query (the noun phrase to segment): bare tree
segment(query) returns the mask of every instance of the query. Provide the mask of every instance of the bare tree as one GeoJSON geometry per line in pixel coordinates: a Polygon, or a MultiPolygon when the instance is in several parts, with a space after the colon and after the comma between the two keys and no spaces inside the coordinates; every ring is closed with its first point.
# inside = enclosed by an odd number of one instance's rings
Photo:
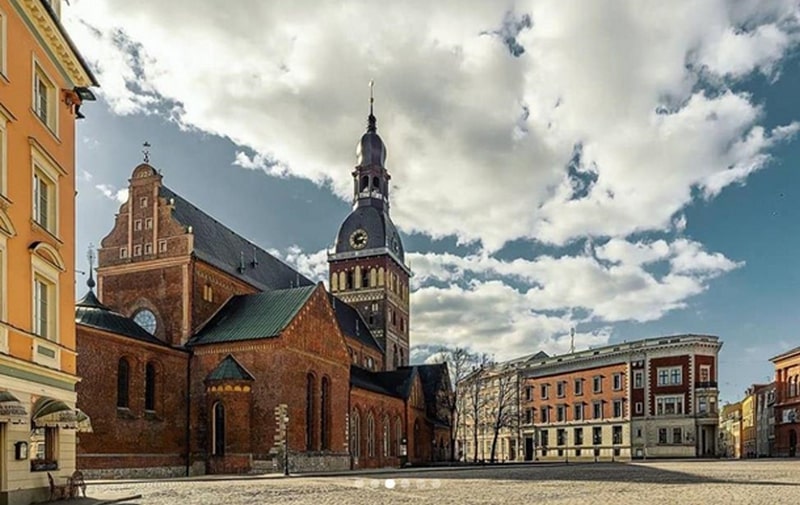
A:
{"type": "Polygon", "coordinates": [[[484,384],[487,367],[491,360],[487,354],[473,354],[469,362],[469,371],[458,384],[460,409],[464,436],[467,437],[467,420],[471,421],[471,425],[473,444],[473,461],[478,462],[478,435],[480,427],[484,424],[484,408],[487,398],[485,397],[484,384]]]}
{"type": "Polygon", "coordinates": [[[450,376],[450,384],[454,386],[451,394],[442,398],[442,406],[446,409],[450,423],[450,461],[456,460],[456,443],[458,427],[461,423],[465,402],[462,388],[458,387],[471,372],[476,356],[464,347],[441,347],[438,352],[437,361],[446,363],[450,376]]]}
{"type": "Polygon", "coordinates": [[[489,383],[487,390],[487,399],[485,403],[487,410],[487,420],[492,430],[492,443],[490,457],[492,463],[496,462],[497,444],[500,432],[505,428],[513,430],[518,426],[518,397],[518,386],[517,373],[515,369],[501,365],[496,365],[489,370],[493,371],[487,379],[489,383]]]}

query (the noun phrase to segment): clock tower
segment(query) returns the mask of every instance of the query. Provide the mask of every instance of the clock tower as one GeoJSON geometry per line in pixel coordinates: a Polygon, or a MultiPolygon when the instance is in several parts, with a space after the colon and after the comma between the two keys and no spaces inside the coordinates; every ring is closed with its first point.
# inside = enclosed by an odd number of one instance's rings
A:
{"type": "Polygon", "coordinates": [[[353,209],[341,225],[336,239],[335,250],[328,256],[331,292],[358,311],[384,349],[384,370],[392,370],[409,363],[409,279],[412,274],[405,262],[403,245],[399,234],[389,215],[389,186],[390,176],[386,168],[386,147],[377,132],[376,119],[373,113],[373,99],[370,95],[370,111],[367,128],[356,147],[357,164],[353,172],[353,209]]]}

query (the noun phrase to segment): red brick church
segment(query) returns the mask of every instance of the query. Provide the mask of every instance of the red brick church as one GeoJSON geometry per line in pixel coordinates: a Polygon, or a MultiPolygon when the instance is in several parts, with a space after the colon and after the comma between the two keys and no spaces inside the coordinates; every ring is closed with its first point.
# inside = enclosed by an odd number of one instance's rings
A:
{"type": "Polygon", "coordinates": [[[88,293],[77,303],[78,405],[92,419],[93,433],[80,434],[76,465],[88,475],[105,477],[164,476],[281,471],[287,459],[290,471],[331,470],[429,463],[449,455],[449,422],[441,398],[451,390],[445,365],[409,366],[409,271],[401,239],[389,215],[390,176],[386,168],[386,147],[377,133],[375,117],[370,110],[367,130],[358,144],[354,181],[354,208],[341,225],[330,262],[330,292],[214,219],[163,184],[162,175],[147,162],[133,169],[128,199],[119,209],[114,228],[102,241],[98,253],[97,281],[90,275],[88,293]]]}

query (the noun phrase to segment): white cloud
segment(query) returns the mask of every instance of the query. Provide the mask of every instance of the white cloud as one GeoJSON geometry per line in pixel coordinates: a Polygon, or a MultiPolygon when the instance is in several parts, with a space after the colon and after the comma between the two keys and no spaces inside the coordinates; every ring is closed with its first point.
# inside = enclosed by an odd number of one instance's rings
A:
{"type": "Polygon", "coordinates": [[[126,188],[117,189],[113,186],[109,184],[98,184],[94,187],[101,192],[105,197],[120,203],[127,203],[129,190],[126,188]]]}
{"type": "MultiPolygon", "coordinates": [[[[730,260],[720,253],[707,253],[699,243],[681,238],[673,241],[631,242],[613,239],[583,254],[558,257],[540,256],[533,260],[518,259],[506,261],[484,254],[462,256],[446,253],[409,253],[408,257],[415,270],[411,298],[412,308],[411,328],[413,343],[426,348],[425,357],[440,345],[468,345],[474,350],[496,355],[498,360],[537,351],[564,352],[569,346],[567,336],[571,327],[600,326],[598,331],[577,333],[576,348],[605,343],[612,333],[612,324],[624,321],[644,322],[658,319],[669,311],[684,308],[692,297],[706,290],[710,279],[744,265],[730,260]],[[667,268],[662,274],[646,267],[663,262],[667,268]]],[[[327,272],[327,258],[325,249],[309,255],[294,247],[279,256],[313,279],[324,279],[327,272]]]]}
{"type": "Polygon", "coordinates": [[[770,130],[761,126],[762,111],[751,95],[726,89],[727,84],[757,71],[776,75],[785,56],[798,46],[798,5],[796,1],[742,2],[711,1],[637,2],[540,2],[500,3],[428,2],[379,3],[237,2],[220,9],[212,2],[143,0],[139,2],[76,0],[64,13],[76,41],[97,68],[103,93],[117,113],[153,111],[163,97],[172,117],[185,126],[228,137],[243,147],[233,164],[320,181],[330,179],[339,195],[348,198],[354,145],[363,128],[368,80],[376,78],[378,128],[388,145],[396,222],[407,231],[417,230],[435,237],[455,235],[462,241],[479,241],[489,252],[516,238],[532,237],[559,245],[580,237],[624,237],[633,232],[670,229],[673,217],[691,201],[694,186],[710,197],[766,165],[771,147],[797,128],[770,130]],[[578,183],[566,168],[576,145],[581,149],[576,172],[589,180],[578,183]],[[530,13],[532,27],[520,21],[530,13]],[[507,43],[519,54],[512,58],[507,43]]]}

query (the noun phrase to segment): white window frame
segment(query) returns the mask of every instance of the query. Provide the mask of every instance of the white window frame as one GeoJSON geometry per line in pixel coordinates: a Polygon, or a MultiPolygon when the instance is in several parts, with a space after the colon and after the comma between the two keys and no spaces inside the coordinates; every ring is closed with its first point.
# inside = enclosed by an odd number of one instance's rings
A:
{"type": "Polygon", "coordinates": [[[60,349],[55,344],[60,343],[59,323],[60,313],[60,273],[57,268],[36,255],[31,255],[31,277],[30,281],[31,291],[31,333],[36,335],[36,295],[34,286],[38,279],[48,284],[51,290],[48,294],[48,321],[47,336],[37,336],[33,345],[33,362],[60,368],[60,349]],[[53,353],[52,357],[44,353],[53,353]]]}
{"type": "Polygon", "coordinates": [[[59,111],[59,105],[58,87],[55,81],[34,56],[32,67],[32,81],[33,86],[32,95],[32,110],[34,114],[46,128],[51,133],[58,139],[59,111]],[[45,111],[46,117],[43,118],[40,114],[40,102],[39,83],[43,82],[46,88],[46,98],[47,102],[45,111]]]}
{"type": "Polygon", "coordinates": [[[540,384],[540,393],[541,399],[545,400],[549,398],[549,384],[540,384]]]}
{"type": "Polygon", "coordinates": [[[574,382],[574,395],[578,396],[582,396],[583,394],[583,379],[575,379],[574,382]]]}
{"type": "Polygon", "coordinates": [[[638,414],[642,414],[643,412],[643,402],[635,402],[635,413],[638,414]]]}
{"type": "Polygon", "coordinates": [[[603,419],[603,402],[601,401],[597,401],[593,402],[593,419],[603,419]],[[600,415],[598,416],[594,415],[598,413],[598,407],[600,415]]]}
{"type": "Polygon", "coordinates": [[[146,197],[140,197],[140,208],[147,208],[148,206],[148,198],[146,197]]]}
{"type": "Polygon", "coordinates": [[[127,247],[123,246],[119,248],[119,255],[120,259],[127,259],[128,257],[128,251],[127,247]]]}
{"type": "Polygon", "coordinates": [[[165,239],[161,239],[159,240],[158,241],[158,252],[160,253],[167,252],[167,242],[165,239]]]}
{"type": "Polygon", "coordinates": [[[698,381],[702,383],[712,382],[711,375],[711,366],[706,364],[704,364],[699,366],[699,372],[698,381]],[[707,379],[705,380],[704,381],[702,377],[704,372],[707,374],[707,379]]]}
{"type": "MultiPolygon", "coordinates": [[[[8,320],[7,307],[7,268],[6,261],[7,253],[6,242],[6,237],[0,233],[0,318],[3,322],[8,320]]],[[[4,325],[0,325],[0,352],[8,353],[8,346],[7,329],[4,325]]]]}
{"type": "Polygon", "coordinates": [[[142,229],[142,220],[140,219],[135,219],[134,222],[134,231],[141,231],[142,229]]]}
{"type": "Polygon", "coordinates": [[[625,414],[624,401],[621,399],[615,399],[612,403],[612,418],[623,418],[625,414]],[[619,407],[619,416],[616,412],[617,408],[617,404],[619,407]]]}
{"type": "Polygon", "coordinates": [[[632,373],[634,373],[634,377],[633,386],[634,389],[643,389],[644,387],[644,371],[642,370],[636,370],[632,373]]]}
{"type": "Polygon", "coordinates": [[[59,181],[61,175],[65,175],[62,169],[51,162],[48,155],[35,145],[31,146],[31,177],[30,175],[32,203],[31,210],[33,221],[40,227],[52,235],[58,238],[60,231],[60,216],[59,211],[60,199],[59,195],[60,191],[59,181]],[[34,179],[37,173],[45,179],[44,183],[49,183],[51,191],[48,195],[47,226],[42,225],[37,218],[37,206],[36,191],[34,179]]]}
{"type": "Polygon", "coordinates": [[[153,219],[151,218],[146,218],[145,221],[145,229],[147,230],[151,230],[153,227],[153,219]]]}
{"type": "Polygon", "coordinates": [[[597,375],[593,377],[593,393],[602,393],[602,379],[603,379],[601,375],[597,375]]]}
{"type": "Polygon", "coordinates": [[[582,421],[584,417],[583,415],[584,413],[584,407],[583,403],[575,403],[577,404],[573,404],[573,420],[578,421],[582,421]]]}
{"type": "Polygon", "coordinates": [[[142,252],[142,247],[140,244],[136,244],[135,246],[134,244],[134,253],[133,255],[134,257],[141,256],[142,252]]]}
{"type": "Polygon", "coordinates": [[[0,8],[0,73],[6,80],[8,79],[7,68],[7,43],[8,45],[7,36],[7,17],[4,11],[0,8]]]}
{"type": "Polygon", "coordinates": [[[620,371],[612,375],[612,390],[619,391],[623,389],[624,382],[623,379],[623,375],[620,371]]]}
{"type": "Polygon", "coordinates": [[[656,407],[656,416],[670,416],[685,415],[684,406],[684,395],[659,395],[655,397],[656,407]],[[676,405],[674,413],[666,413],[667,409],[666,408],[667,403],[675,403],[676,405]]]}
{"type": "MultiPolygon", "coordinates": [[[[1,107],[0,110],[0,195],[7,196],[8,187],[7,182],[7,123],[11,120],[3,112],[1,107]]],[[[0,31],[2,31],[2,19],[0,19],[0,31]]],[[[0,17],[2,16],[2,12],[0,10],[0,17]]],[[[1,53],[3,48],[0,48],[1,53]]]]}
{"type": "Polygon", "coordinates": [[[669,386],[682,385],[683,379],[683,366],[671,366],[669,367],[661,367],[657,368],[657,383],[659,387],[669,386]],[[679,382],[673,382],[673,372],[677,370],[678,372],[679,382]],[[662,381],[662,373],[666,373],[666,382],[662,381]]]}

